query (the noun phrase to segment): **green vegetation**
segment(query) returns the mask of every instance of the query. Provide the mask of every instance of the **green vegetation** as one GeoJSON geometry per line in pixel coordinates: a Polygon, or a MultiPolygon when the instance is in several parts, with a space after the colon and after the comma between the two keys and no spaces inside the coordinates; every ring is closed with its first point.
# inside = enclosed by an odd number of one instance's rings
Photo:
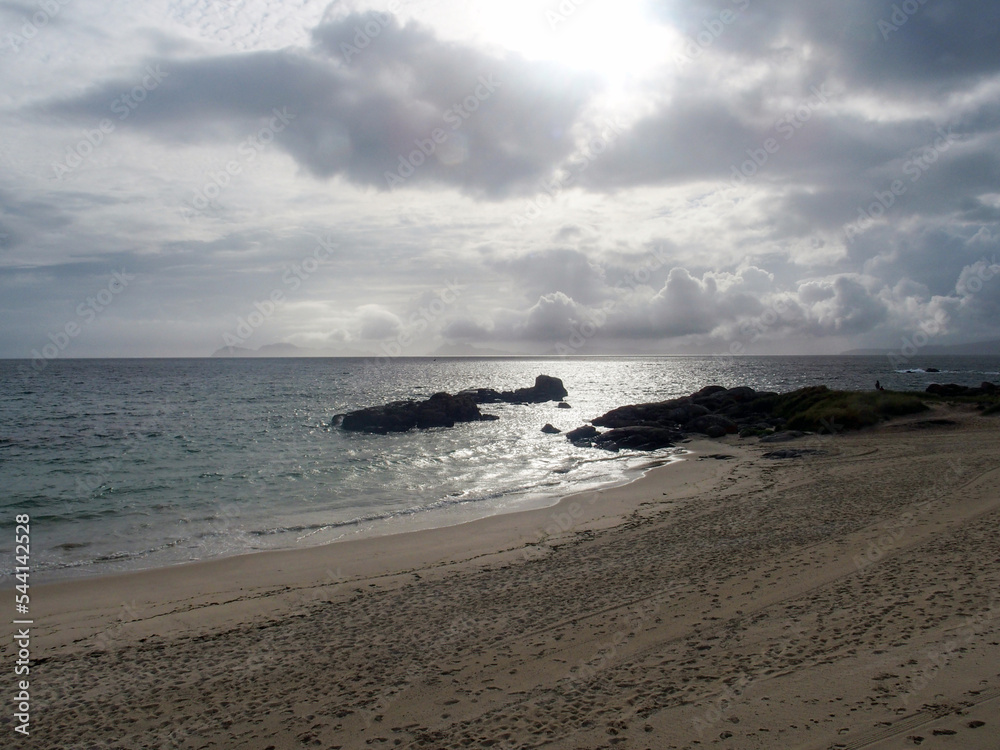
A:
{"type": "Polygon", "coordinates": [[[858,429],[874,425],[885,419],[924,411],[929,408],[924,402],[923,395],[907,393],[880,391],[852,392],[831,390],[825,386],[814,386],[762,399],[759,403],[772,413],[788,420],[786,428],[810,431],[835,431],[841,429],[858,429]]]}

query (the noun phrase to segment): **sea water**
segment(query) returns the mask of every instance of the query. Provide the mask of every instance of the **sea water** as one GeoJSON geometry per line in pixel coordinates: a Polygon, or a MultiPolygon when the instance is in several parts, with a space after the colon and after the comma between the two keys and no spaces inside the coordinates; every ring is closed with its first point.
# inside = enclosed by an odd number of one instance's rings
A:
{"type": "Polygon", "coordinates": [[[848,389],[872,388],[877,378],[888,389],[922,389],[932,382],[974,384],[998,378],[1000,358],[927,356],[906,373],[885,357],[591,357],[585,358],[211,359],[53,360],[39,368],[24,360],[0,360],[0,557],[4,584],[12,581],[15,514],[31,514],[33,581],[154,567],[266,549],[289,548],[411,528],[455,524],[477,517],[550,504],[569,492],[625,481],[651,460],[649,453],[625,451],[616,454],[572,445],[563,436],[542,434],[542,424],[570,430],[619,405],[683,396],[711,383],[780,391],[819,384],[848,389]],[[455,392],[472,387],[511,389],[532,385],[538,373],[562,378],[572,409],[558,409],[555,404],[482,406],[500,420],[388,435],[350,434],[329,426],[333,414],[399,399],[423,399],[439,391],[455,392]]]}

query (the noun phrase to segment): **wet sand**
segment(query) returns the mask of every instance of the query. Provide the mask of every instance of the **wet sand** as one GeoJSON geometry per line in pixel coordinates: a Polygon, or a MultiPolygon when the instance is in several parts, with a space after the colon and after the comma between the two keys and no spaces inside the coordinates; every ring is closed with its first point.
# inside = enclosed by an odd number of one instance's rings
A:
{"type": "MultiPolygon", "coordinates": [[[[690,444],[696,452],[680,465],[657,468],[630,485],[566,498],[553,508],[490,518],[450,528],[345,542],[307,550],[265,553],[133,574],[35,587],[33,593],[32,739],[34,748],[705,748],[996,748],[1000,721],[1000,418],[940,409],[860,433],[814,436],[770,446],[733,438],[690,444]],[[796,459],[767,459],[765,452],[792,447],[818,451],[796,459]]],[[[12,663],[11,637],[0,648],[4,663],[12,663]]],[[[9,713],[0,731],[13,737],[9,713]]]]}

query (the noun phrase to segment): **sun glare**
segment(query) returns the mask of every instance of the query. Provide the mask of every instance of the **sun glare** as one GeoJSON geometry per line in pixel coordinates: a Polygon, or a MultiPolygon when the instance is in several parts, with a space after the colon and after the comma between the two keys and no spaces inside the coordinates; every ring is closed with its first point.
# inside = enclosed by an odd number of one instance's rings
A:
{"type": "Polygon", "coordinates": [[[497,45],[520,53],[531,59],[548,60],[573,69],[588,71],[600,76],[611,86],[623,87],[642,78],[654,68],[667,60],[676,43],[674,31],[652,19],[646,12],[644,0],[568,0],[539,3],[535,0],[509,0],[503,3],[491,1],[476,3],[473,22],[480,36],[497,45]]]}

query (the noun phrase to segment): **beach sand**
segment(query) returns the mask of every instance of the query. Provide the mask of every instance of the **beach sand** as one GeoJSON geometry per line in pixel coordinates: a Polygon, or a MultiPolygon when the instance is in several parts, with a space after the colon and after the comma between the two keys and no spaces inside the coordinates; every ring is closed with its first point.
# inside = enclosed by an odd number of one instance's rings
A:
{"type": "MultiPolygon", "coordinates": [[[[859,433],[810,436],[777,446],[732,438],[691,443],[694,453],[679,464],[654,469],[630,485],[565,498],[556,507],[483,519],[465,525],[32,588],[32,737],[19,746],[37,748],[708,748],[999,748],[1000,723],[1000,418],[943,408],[859,433]],[[767,459],[762,454],[782,448],[808,448],[819,452],[794,459],[767,459]]],[[[3,664],[13,664],[11,637],[1,647],[3,664]]],[[[0,732],[14,738],[9,711],[0,732]]]]}

